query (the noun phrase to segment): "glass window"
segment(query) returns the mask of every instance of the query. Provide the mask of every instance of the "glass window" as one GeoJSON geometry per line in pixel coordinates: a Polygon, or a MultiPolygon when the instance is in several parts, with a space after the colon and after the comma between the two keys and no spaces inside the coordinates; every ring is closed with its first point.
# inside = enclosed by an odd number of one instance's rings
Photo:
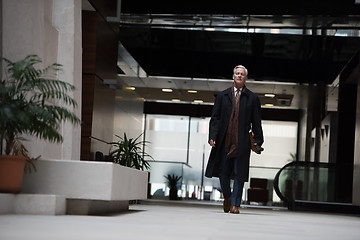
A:
{"type": "MultiPolygon", "coordinates": [[[[150,175],[151,193],[153,195],[166,197],[168,194],[168,190],[165,184],[166,180],[163,175],[170,174],[174,174],[182,177],[181,182],[181,189],[179,186],[179,197],[212,200],[221,200],[220,184],[218,178],[208,178],[204,177],[204,172],[206,168],[211,149],[208,143],[209,118],[193,118],[186,116],[146,115],[146,140],[150,142],[144,150],[153,157],[155,161],[151,163],[150,175]]],[[[250,178],[264,178],[269,180],[268,188],[270,197],[270,201],[280,201],[273,191],[273,180],[279,169],[289,162],[293,160],[291,154],[296,154],[297,140],[297,130],[298,126],[297,122],[271,121],[262,121],[264,136],[265,140],[263,146],[265,150],[260,156],[252,152],[250,159],[250,178]]],[[[247,190],[249,187],[249,183],[245,183],[244,190],[243,200],[247,202],[247,190]]]]}
{"type": "Polygon", "coordinates": [[[250,182],[251,178],[263,178],[268,180],[269,199],[273,202],[279,202],[280,200],[273,189],[273,180],[278,171],[286,164],[295,159],[293,159],[291,154],[295,155],[297,148],[297,136],[298,122],[274,121],[263,120],[262,123],[264,138],[264,142],[263,146],[265,150],[259,155],[251,152],[250,163],[249,182],[245,183],[244,186],[245,193],[243,198],[246,202],[247,196],[247,190],[250,186],[250,182]]]}
{"type": "Polygon", "coordinates": [[[251,153],[250,164],[252,166],[271,167],[280,168],[292,160],[291,154],[295,154],[297,145],[297,130],[298,126],[297,122],[275,121],[271,121],[263,120],[262,123],[264,138],[264,142],[263,146],[265,150],[261,155],[251,153]]]}
{"type": "Polygon", "coordinates": [[[157,161],[165,161],[182,162],[186,163],[187,159],[187,145],[188,139],[189,117],[185,116],[152,115],[147,115],[146,122],[146,141],[150,141],[145,148],[145,151],[150,155],[157,161]]]}
{"type": "Polygon", "coordinates": [[[203,176],[207,164],[211,149],[210,145],[208,144],[208,140],[209,122],[210,118],[190,118],[190,127],[189,158],[188,163],[191,168],[184,169],[184,183],[187,184],[196,185],[201,187],[202,185],[210,187],[219,187],[218,179],[214,178],[210,179],[203,176]]]}

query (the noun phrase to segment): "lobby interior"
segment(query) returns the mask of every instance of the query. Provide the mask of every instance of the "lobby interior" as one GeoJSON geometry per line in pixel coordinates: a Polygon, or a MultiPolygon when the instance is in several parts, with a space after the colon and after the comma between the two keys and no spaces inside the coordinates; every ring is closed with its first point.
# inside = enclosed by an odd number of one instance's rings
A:
{"type": "MultiPolygon", "coordinates": [[[[360,188],[360,35],[360,4],[358,0],[278,1],[224,1],[218,2],[194,1],[83,0],[51,1],[1,0],[2,23],[1,30],[1,56],[15,60],[35,52],[46,62],[60,62],[66,71],[62,76],[78,88],[74,95],[80,105],[75,111],[83,121],[81,128],[65,125],[63,131],[64,143],[58,145],[33,139],[26,144],[33,155],[41,155],[44,161],[39,163],[39,170],[48,171],[46,175],[24,185],[24,194],[68,194],[64,188],[65,180],[39,189],[30,185],[37,181],[50,181],[49,174],[63,179],[62,171],[75,173],[67,179],[66,186],[82,183],[82,189],[75,187],[71,191],[85,191],[65,197],[74,209],[86,199],[93,201],[124,201],[142,199],[138,204],[125,205],[126,213],[108,215],[72,216],[78,214],[59,216],[41,216],[7,213],[0,216],[0,235],[6,239],[44,238],[61,239],[75,236],[79,239],[105,237],[115,239],[122,233],[127,239],[154,238],[193,238],[213,239],[221,236],[222,227],[228,229],[226,236],[236,238],[236,231],[224,223],[242,225],[245,236],[257,239],[268,238],[355,239],[359,236],[360,188]],[[207,141],[208,122],[216,94],[232,84],[232,68],[240,63],[249,69],[248,88],[257,94],[261,101],[266,146],[263,156],[251,156],[251,177],[266,180],[266,201],[250,200],[250,181],[245,187],[244,208],[238,219],[225,214],[221,215],[221,193],[217,179],[205,179],[202,174],[209,152],[207,141]],[[116,188],[110,196],[100,197],[90,191],[102,191],[103,185],[96,185],[107,172],[100,170],[96,175],[96,165],[87,162],[109,164],[96,156],[96,152],[109,153],[108,147],[94,138],[110,141],[124,133],[134,138],[140,135],[151,144],[143,149],[152,155],[154,159],[147,159],[151,166],[146,184],[146,195],[122,196],[116,188]],[[181,176],[177,201],[167,201],[169,193],[164,176],[169,173],[181,176]],[[54,165],[80,162],[69,167],[49,168],[47,159],[54,165]],[[22,222],[30,226],[21,233],[15,231],[22,222]],[[50,231],[43,231],[45,226],[59,233],[55,238],[50,231]],[[135,227],[138,223],[148,231],[137,231],[135,227]],[[60,223],[70,230],[61,234],[60,223]],[[189,229],[174,236],[178,228],[189,229]],[[255,224],[261,224],[265,227],[258,231],[255,224]],[[270,224],[279,220],[282,225],[270,224]]],[[[25,181],[34,177],[25,175],[25,181]]]]}
{"type": "MultiPolygon", "coordinates": [[[[211,200],[222,200],[217,179],[203,179],[203,168],[206,164],[210,149],[206,143],[209,117],[216,94],[232,85],[231,75],[233,66],[243,63],[249,70],[248,88],[258,94],[262,105],[262,116],[265,129],[265,153],[260,157],[251,155],[250,178],[267,180],[267,200],[259,205],[280,205],[295,209],[318,209],[358,211],[359,201],[357,194],[358,184],[359,108],[358,86],[359,82],[359,16],[356,12],[360,5],[355,1],[309,1],[268,3],[264,1],[213,3],[180,1],[173,3],[162,1],[147,2],[127,1],[111,1],[104,5],[101,1],[89,1],[90,5],[83,1],[83,62],[92,53],[88,42],[95,37],[88,25],[96,18],[103,31],[97,31],[96,58],[96,75],[102,83],[115,91],[116,105],[121,106],[119,111],[132,112],[138,127],[115,123],[123,118],[115,115],[114,132],[121,133],[126,131],[134,136],[144,133],[144,140],[151,142],[144,150],[154,157],[148,159],[151,164],[149,192],[150,198],[167,199],[169,192],[163,176],[169,173],[184,177],[179,185],[179,197],[184,199],[211,200]],[[285,192],[291,188],[291,178],[297,178],[301,189],[296,196],[285,192]],[[107,76],[104,63],[117,60],[116,73],[107,76]],[[108,38],[105,45],[105,22],[109,31],[115,32],[116,40],[108,38]],[[123,103],[131,104],[131,110],[125,110],[123,103]]],[[[86,143],[89,135],[104,136],[102,127],[96,124],[104,119],[95,115],[96,108],[103,107],[105,103],[96,106],[99,97],[94,100],[92,130],[86,134],[82,133],[82,146],[81,159],[94,159],[94,151],[108,152],[97,142],[86,143]]],[[[244,202],[251,204],[248,194],[251,182],[245,185],[244,202]]],[[[91,95],[83,93],[83,102],[92,102],[91,95]]],[[[83,72],[89,76],[92,72],[83,65],[83,72]]]]}

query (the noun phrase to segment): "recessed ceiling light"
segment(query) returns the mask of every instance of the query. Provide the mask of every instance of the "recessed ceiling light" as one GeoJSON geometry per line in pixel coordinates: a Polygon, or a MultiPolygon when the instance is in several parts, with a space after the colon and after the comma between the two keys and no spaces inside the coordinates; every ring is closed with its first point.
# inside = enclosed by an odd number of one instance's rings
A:
{"type": "Polygon", "coordinates": [[[134,91],[135,89],[135,87],[131,87],[133,86],[129,87],[125,87],[126,90],[129,90],[134,91]]]}
{"type": "Polygon", "coordinates": [[[180,99],[173,99],[170,101],[179,102],[180,102],[180,99]]]}
{"type": "Polygon", "coordinates": [[[194,94],[198,92],[199,91],[193,90],[189,90],[186,92],[190,93],[194,93],[194,94]]]}
{"type": "Polygon", "coordinates": [[[165,88],[161,90],[164,92],[173,92],[173,90],[171,89],[165,89],[165,88]]]}
{"type": "Polygon", "coordinates": [[[198,99],[200,100],[195,100],[192,102],[197,103],[203,103],[203,100],[198,99]]]}
{"type": "Polygon", "coordinates": [[[270,94],[268,93],[263,95],[266,97],[274,98],[275,96],[275,94],[270,94]]]}

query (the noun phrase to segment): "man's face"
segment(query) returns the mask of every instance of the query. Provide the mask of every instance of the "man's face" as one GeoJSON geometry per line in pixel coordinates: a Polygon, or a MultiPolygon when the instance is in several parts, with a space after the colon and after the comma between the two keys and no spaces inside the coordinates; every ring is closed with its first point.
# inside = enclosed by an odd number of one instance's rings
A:
{"type": "Polygon", "coordinates": [[[234,72],[233,77],[236,89],[237,88],[242,88],[244,85],[247,79],[246,73],[244,68],[236,68],[235,73],[234,72]]]}

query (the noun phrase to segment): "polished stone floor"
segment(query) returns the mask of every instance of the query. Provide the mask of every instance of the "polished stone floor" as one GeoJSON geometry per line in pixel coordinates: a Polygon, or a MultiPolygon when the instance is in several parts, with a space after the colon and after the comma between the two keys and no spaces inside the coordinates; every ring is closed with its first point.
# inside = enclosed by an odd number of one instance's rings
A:
{"type": "Polygon", "coordinates": [[[173,204],[163,201],[147,201],[131,206],[129,211],[121,214],[90,216],[83,216],[65,215],[59,216],[13,215],[0,215],[0,240],[42,240],[63,240],[67,239],[82,240],[89,240],[136,239],[141,240],[182,239],[213,240],[225,239],[260,239],[264,240],[275,239],[297,239],[302,240],[317,239],[335,240],[360,239],[360,216],[352,215],[320,213],[298,212],[289,211],[282,208],[274,209],[247,207],[241,209],[241,213],[237,215],[222,212],[220,204],[209,205],[205,204],[191,204],[181,203],[173,204]]]}

